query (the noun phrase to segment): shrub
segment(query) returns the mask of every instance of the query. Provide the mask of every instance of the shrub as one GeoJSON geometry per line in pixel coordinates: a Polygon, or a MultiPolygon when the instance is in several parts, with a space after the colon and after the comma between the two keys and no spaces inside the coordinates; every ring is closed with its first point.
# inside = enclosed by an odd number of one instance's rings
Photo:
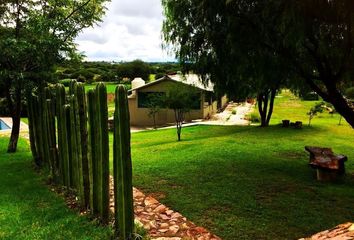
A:
{"type": "Polygon", "coordinates": [[[237,114],[237,111],[236,110],[232,110],[232,114],[235,115],[237,114]]]}
{"type": "Polygon", "coordinates": [[[80,75],[77,77],[77,81],[82,83],[86,82],[86,77],[82,75],[80,75]]]}
{"type": "Polygon", "coordinates": [[[346,89],[345,94],[347,98],[352,99],[354,100],[354,87],[349,87],[351,88],[346,89]]]}
{"type": "Polygon", "coordinates": [[[260,121],[260,117],[258,112],[252,112],[249,116],[248,118],[250,119],[248,120],[254,123],[259,123],[260,121]]]}
{"type": "Polygon", "coordinates": [[[309,101],[315,101],[319,100],[319,97],[317,93],[315,92],[309,92],[305,94],[302,96],[303,101],[304,100],[309,101]]]}

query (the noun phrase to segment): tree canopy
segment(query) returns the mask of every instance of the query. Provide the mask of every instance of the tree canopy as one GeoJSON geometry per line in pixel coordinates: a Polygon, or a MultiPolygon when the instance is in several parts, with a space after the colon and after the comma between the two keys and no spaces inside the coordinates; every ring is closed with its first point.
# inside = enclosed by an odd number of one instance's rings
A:
{"type": "Polygon", "coordinates": [[[0,56],[0,80],[5,87],[5,93],[13,121],[12,133],[8,150],[11,152],[16,150],[22,104],[22,95],[26,86],[40,85],[49,80],[54,66],[65,59],[75,60],[81,57],[76,51],[76,47],[74,40],[78,33],[85,28],[92,26],[95,22],[99,21],[104,13],[104,4],[107,0],[29,0],[4,0],[0,2],[0,49],[2,50],[0,56]]]}
{"type": "Polygon", "coordinates": [[[329,1],[303,0],[288,1],[284,0],[252,0],[248,1],[238,0],[217,1],[207,0],[182,1],[172,0],[163,0],[165,18],[163,26],[163,36],[166,43],[166,47],[173,51],[184,66],[192,66],[193,70],[203,75],[208,75],[216,84],[219,91],[224,91],[234,95],[250,94],[254,91],[259,92],[263,90],[272,89],[283,84],[294,87],[301,86],[300,82],[305,82],[326,101],[332,103],[337,111],[354,127],[354,111],[342,94],[343,89],[352,81],[354,67],[353,44],[354,33],[352,27],[354,20],[352,12],[354,4],[351,0],[333,0],[329,1]]]}

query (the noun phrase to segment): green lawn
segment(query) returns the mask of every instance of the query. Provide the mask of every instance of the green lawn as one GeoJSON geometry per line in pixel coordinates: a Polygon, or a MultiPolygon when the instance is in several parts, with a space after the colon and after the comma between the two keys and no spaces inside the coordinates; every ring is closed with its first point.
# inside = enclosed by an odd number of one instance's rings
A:
{"type": "Polygon", "coordinates": [[[311,127],[304,126],[303,130],[285,129],[276,125],[283,119],[302,120],[306,126],[307,117],[306,112],[315,102],[301,102],[286,92],[277,98],[272,126],[265,128],[253,126],[245,127],[223,126],[200,126],[185,128],[182,132],[182,142],[176,142],[175,129],[144,132],[132,134],[132,151],[135,186],[157,197],[164,203],[180,212],[194,222],[207,228],[224,239],[294,239],[306,236],[347,221],[354,221],[354,154],[353,150],[354,132],[348,125],[338,126],[338,116],[331,117],[327,112],[314,119],[311,127]],[[305,145],[331,146],[335,152],[347,155],[349,159],[347,163],[347,178],[341,183],[320,183],[315,180],[314,171],[308,167],[308,155],[304,150],[305,145]]]}
{"type": "Polygon", "coordinates": [[[10,240],[19,239],[26,239],[30,240],[39,239],[110,239],[111,231],[109,227],[101,227],[94,223],[89,221],[86,217],[80,217],[77,212],[68,209],[63,200],[55,193],[51,192],[40,176],[34,170],[32,164],[31,155],[27,143],[21,139],[19,142],[19,148],[17,154],[5,154],[8,142],[8,138],[0,137],[0,239],[6,239],[10,240]]]}
{"type": "MultiPolygon", "coordinates": [[[[117,84],[115,83],[107,83],[109,82],[105,83],[107,89],[107,93],[110,94],[110,93],[114,94],[115,92],[115,91],[117,84]]],[[[90,89],[92,89],[96,87],[97,83],[93,83],[95,84],[85,84],[85,88],[86,92],[90,89]]]]}

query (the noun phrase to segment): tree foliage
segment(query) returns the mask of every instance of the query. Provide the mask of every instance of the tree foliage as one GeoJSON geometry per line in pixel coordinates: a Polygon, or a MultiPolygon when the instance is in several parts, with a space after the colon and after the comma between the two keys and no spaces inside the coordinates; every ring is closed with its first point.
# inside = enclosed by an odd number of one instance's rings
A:
{"type": "Polygon", "coordinates": [[[235,95],[249,94],[253,91],[260,92],[264,89],[269,92],[282,84],[295,87],[301,86],[301,82],[305,82],[326,101],[332,103],[339,113],[354,127],[354,112],[342,94],[343,88],[352,82],[354,70],[353,59],[354,33],[353,29],[354,19],[353,11],[354,7],[354,2],[349,0],[333,0],[329,1],[301,0],[290,1],[286,0],[252,0],[248,1],[240,0],[215,1],[209,0],[181,1],[173,0],[163,0],[164,11],[166,18],[163,25],[163,35],[167,47],[174,52],[184,65],[191,64],[198,73],[211,76],[212,81],[217,82],[217,88],[222,91],[229,91],[235,95]]]}
{"type": "Polygon", "coordinates": [[[80,55],[77,54],[74,39],[82,29],[92,26],[95,22],[99,21],[104,12],[104,4],[107,0],[29,0],[2,0],[0,3],[0,47],[1,51],[0,60],[0,80],[5,86],[5,94],[13,121],[13,127],[8,151],[12,152],[16,150],[22,106],[23,92],[26,88],[31,89],[36,85],[42,86],[49,80],[48,75],[53,72],[53,67],[58,63],[66,59],[76,60],[80,59],[80,55]]]}
{"type": "Polygon", "coordinates": [[[173,110],[175,115],[176,128],[177,132],[178,141],[182,140],[181,139],[181,134],[183,122],[185,121],[185,114],[188,113],[195,104],[195,100],[200,101],[200,95],[196,89],[190,86],[181,83],[177,83],[169,89],[163,101],[166,107],[173,110]],[[195,97],[199,96],[199,98],[195,97]]]}

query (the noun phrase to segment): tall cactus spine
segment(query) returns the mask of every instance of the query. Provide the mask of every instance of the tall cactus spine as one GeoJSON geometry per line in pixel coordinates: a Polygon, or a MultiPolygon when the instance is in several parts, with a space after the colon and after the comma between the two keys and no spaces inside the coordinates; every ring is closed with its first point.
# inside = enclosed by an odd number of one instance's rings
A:
{"type": "Polygon", "coordinates": [[[100,196],[99,207],[102,220],[103,223],[108,223],[109,219],[109,146],[108,123],[107,93],[106,87],[103,83],[99,83],[96,87],[98,104],[98,115],[97,113],[99,131],[98,138],[100,147],[97,152],[99,155],[98,170],[99,176],[100,188],[99,192],[100,196]]]}
{"type": "Polygon", "coordinates": [[[115,216],[116,230],[119,236],[119,239],[131,239],[134,229],[134,219],[133,198],[132,175],[131,149],[130,144],[130,124],[127,94],[125,87],[120,85],[116,88],[115,95],[114,131],[114,155],[113,165],[114,171],[114,186],[115,208],[115,216]]]}
{"type": "Polygon", "coordinates": [[[98,172],[98,152],[97,154],[98,143],[97,134],[99,130],[98,128],[97,113],[96,91],[94,89],[90,89],[87,94],[88,112],[88,118],[89,126],[88,130],[89,140],[89,167],[90,189],[90,207],[91,211],[95,214],[99,214],[99,198],[98,189],[99,185],[98,172]]]}

